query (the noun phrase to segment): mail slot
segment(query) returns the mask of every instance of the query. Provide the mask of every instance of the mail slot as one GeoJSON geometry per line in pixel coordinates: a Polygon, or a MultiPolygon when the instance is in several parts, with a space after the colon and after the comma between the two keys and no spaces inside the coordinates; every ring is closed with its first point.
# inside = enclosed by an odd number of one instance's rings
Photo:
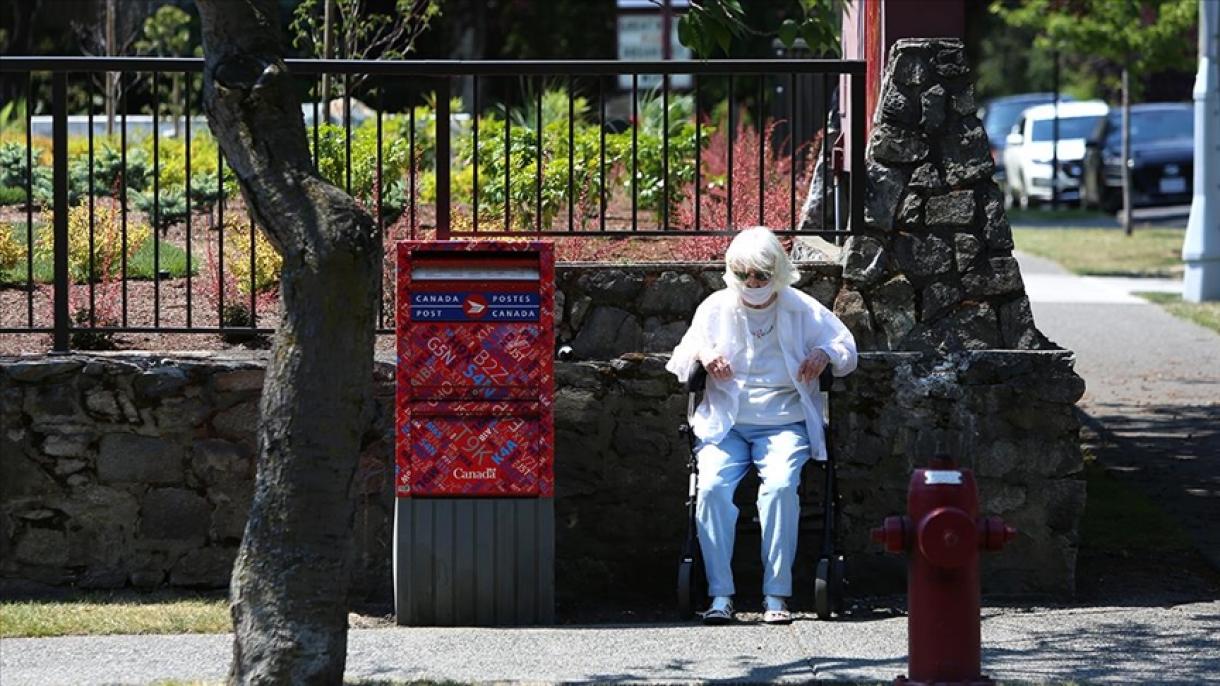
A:
{"type": "Polygon", "coordinates": [[[397,377],[395,566],[396,610],[400,624],[525,624],[550,621],[553,616],[554,292],[553,246],[547,242],[467,241],[404,241],[397,245],[397,377]]]}

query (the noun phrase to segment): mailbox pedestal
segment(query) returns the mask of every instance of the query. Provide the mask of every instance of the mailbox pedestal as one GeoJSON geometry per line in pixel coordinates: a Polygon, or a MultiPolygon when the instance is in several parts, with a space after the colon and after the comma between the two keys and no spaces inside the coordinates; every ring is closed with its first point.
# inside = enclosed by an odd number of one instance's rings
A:
{"type": "Polygon", "coordinates": [[[394,533],[395,610],[399,625],[510,625],[548,623],[554,620],[553,407],[554,290],[553,245],[541,242],[448,241],[436,242],[406,241],[398,244],[397,345],[396,503],[394,533]]]}

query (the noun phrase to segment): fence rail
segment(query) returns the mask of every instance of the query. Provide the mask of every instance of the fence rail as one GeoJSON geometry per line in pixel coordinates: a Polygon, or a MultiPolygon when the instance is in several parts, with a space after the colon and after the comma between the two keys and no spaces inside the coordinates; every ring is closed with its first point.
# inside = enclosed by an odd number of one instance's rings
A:
{"type": "MultiPolygon", "coordinates": [[[[556,240],[726,237],[745,225],[764,224],[783,235],[819,235],[837,241],[861,224],[864,202],[862,176],[841,175],[845,140],[852,170],[863,170],[864,118],[853,115],[849,132],[827,114],[846,101],[836,96],[846,90],[852,111],[863,112],[864,62],[839,60],[565,61],[355,61],[355,60],[287,60],[288,69],[299,81],[315,167],[372,212],[388,243],[397,238],[542,237],[556,240]],[[454,112],[450,97],[460,87],[462,112],[454,112]],[[815,130],[811,140],[798,140],[800,131],[815,130]]],[[[115,333],[264,333],[274,297],[275,257],[247,217],[220,149],[192,116],[203,111],[200,58],[9,57],[0,62],[6,93],[25,87],[24,146],[0,129],[0,333],[53,333],[54,350],[67,351],[74,335],[115,333]],[[49,146],[35,144],[35,103],[50,101],[49,146]],[[151,111],[151,130],[143,137],[129,136],[133,111],[151,111]],[[84,122],[86,135],[69,136],[69,119],[76,130],[84,122]],[[98,123],[107,122],[100,155],[98,123]]],[[[378,333],[392,332],[392,283],[384,284],[378,333]]]]}

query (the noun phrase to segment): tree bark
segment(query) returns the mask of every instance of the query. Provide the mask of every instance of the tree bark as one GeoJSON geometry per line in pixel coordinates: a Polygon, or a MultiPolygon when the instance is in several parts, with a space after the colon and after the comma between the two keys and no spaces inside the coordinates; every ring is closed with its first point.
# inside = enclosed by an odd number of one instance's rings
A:
{"type": "Polygon", "coordinates": [[[1122,119],[1122,188],[1123,206],[1121,220],[1126,235],[1132,235],[1133,231],[1132,206],[1132,192],[1130,138],[1130,93],[1129,62],[1124,64],[1121,77],[1122,119]]]}
{"type": "Polygon", "coordinates": [[[375,223],[351,198],[316,175],[310,157],[300,105],[284,62],[276,0],[198,0],[205,52],[204,97],[209,124],[236,175],[251,215],[283,257],[280,322],[266,374],[260,410],[255,495],[231,581],[231,609],[236,637],[229,683],[341,683],[345,666],[347,594],[351,565],[351,532],[354,516],[354,476],[370,398],[377,289],[381,279],[381,244],[375,223]]]}

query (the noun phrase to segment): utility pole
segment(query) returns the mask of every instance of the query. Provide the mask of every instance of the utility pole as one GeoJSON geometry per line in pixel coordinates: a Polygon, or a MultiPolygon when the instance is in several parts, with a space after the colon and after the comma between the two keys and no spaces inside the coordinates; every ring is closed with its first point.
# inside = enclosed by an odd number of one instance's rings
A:
{"type": "Polygon", "coordinates": [[[1212,0],[1200,0],[1199,19],[1199,66],[1193,92],[1195,110],[1193,199],[1182,254],[1185,265],[1183,299],[1190,302],[1220,301],[1220,62],[1220,5],[1212,0]]]}

